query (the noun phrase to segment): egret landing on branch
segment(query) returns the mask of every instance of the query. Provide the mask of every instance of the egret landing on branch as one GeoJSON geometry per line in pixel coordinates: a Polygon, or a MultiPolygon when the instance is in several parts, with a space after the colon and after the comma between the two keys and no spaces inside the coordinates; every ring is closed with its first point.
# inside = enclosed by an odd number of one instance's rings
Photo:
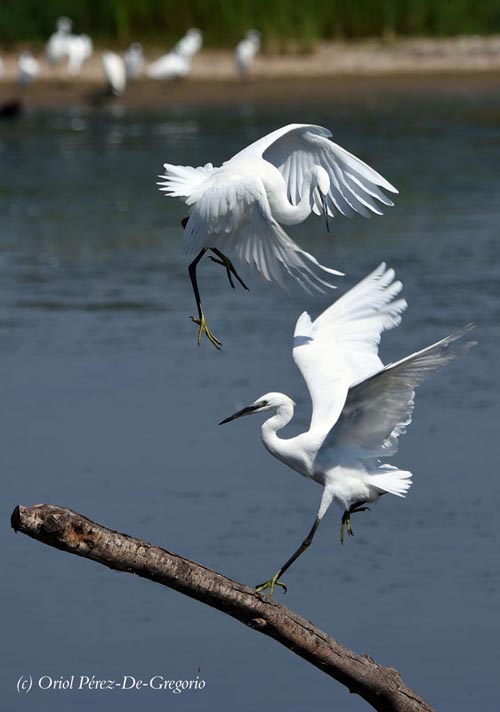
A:
{"type": "Polygon", "coordinates": [[[382,192],[381,188],[394,193],[398,191],[372,168],[330,140],[331,132],[321,126],[292,124],[274,131],[242,150],[218,168],[209,163],[202,167],[177,166],[167,163],[159,185],[167,196],[182,198],[192,208],[189,217],[184,223],[183,251],[194,258],[188,269],[197,304],[198,318],[191,317],[199,326],[198,343],[204,333],[216,348],[222,346],[207,327],[197,284],[196,267],[207,251],[216,251],[217,261],[224,266],[232,287],[231,274],[244,286],[229,258],[224,253],[228,250],[241,262],[260,272],[264,279],[284,286],[286,279],[292,277],[310,292],[333,288],[331,277],[343,273],[325,267],[291,240],[281,226],[302,223],[312,212],[318,215],[323,213],[326,221],[337,213],[350,217],[357,212],[365,217],[382,213],[379,204],[392,206],[393,202],[382,192]]]}
{"type": "Polygon", "coordinates": [[[275,457],[293,469],[324,487],[319,510],[311,531],[298,549],[269,581],[257,587],[260,592],[269,589],[271,596],[276,586],[286,587],[279,579],[310,544],[323,517],[333,500],[342,507],[341,540],[343,544],[345,532],[352,537],[351,514],[367,510],[366,504],[374,502],[385,492],[404,497],[411,484],[411,473],[381,462],[380,458],[389,457],[397,451],[399,437],[410,423],[414,406],[415,388],[436,371],[470,349],[475,342],[455,343],[474,327],[470,324],[426,348],[385,367],[377,354],[382,332],[397,326],[407,305],[405,300],[396,298],[402,287],[401,282],[394,280],[394,271],[381,264],[378,268],[334,303],[312,322],[306,311],[299,318],[294,331],[293,357],[305,380],[312,400],[312,416],[309,431],[289,439],[281,439],[276,434],[292,420],[295,403],[282,393],[267,393],[246,408],[223,420],[221,425],[244,415],[270,411],[273,415],[261,426],[263,445],[275,457]]]}

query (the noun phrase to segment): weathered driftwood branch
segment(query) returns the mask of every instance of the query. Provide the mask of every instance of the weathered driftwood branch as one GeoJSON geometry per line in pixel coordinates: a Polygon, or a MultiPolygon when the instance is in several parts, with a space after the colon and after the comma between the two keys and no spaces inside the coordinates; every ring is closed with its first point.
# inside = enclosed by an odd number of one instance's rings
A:
{"type": "Polygon", "coordinates": [[[353,693],[357,693],[379,712],[433,712],[429,704],[406,686],[396,670],[378,665],[370,656],[356,654],[306,620],[273,599],[203,566],[148,543],[102,526],[69,509],[41,504],[30,507],[16,507],[11,518],[12,528],[58,549],[87,558],[119,571],[129,572],[165,585],[228,614],[252,628],[273,638],[344,685],[353,693]]]}

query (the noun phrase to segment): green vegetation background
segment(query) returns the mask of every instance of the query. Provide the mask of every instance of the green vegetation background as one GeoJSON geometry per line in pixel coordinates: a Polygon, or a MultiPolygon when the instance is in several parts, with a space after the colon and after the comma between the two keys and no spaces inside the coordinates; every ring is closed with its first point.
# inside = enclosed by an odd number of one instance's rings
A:
{"type": "Polygon", "coordinates": [[[26,42],[44,42],[53,30],[57,16],[66,15],[74,21],[74,32],[87,32],[95,39],[122,46],[133,40],[164,46],[175,41],[191,26],[202,28],[206,46],[217,47],[233,46],[247,29],[256,28],[262,32],[267,49],[306,50],[322,39],[412,36],[451,36],[459,34],[491,34],[500,31],[500,0],[1,0],[0,5],[0,44],[5,45],[26,42]]]}

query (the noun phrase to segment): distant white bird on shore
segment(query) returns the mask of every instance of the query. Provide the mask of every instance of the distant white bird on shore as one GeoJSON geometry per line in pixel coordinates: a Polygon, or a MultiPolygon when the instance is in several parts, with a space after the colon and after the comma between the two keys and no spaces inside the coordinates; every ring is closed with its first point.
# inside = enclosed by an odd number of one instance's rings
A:
{"type": "Polygon", "coordinates": [[[2,58],[0,56],[0,78],[2,78],[4,76],[5,72],[5,65],[2,58]]]}
{"type": "Polygon", "coordinates": [[[144,51],[141,43],[133,42],[124,54],[126,76],[128,80],[136,80],[141,74],[143,70],[145,61],[144,56],[144,51]]]}
{"type": "Polygon", "coordinates": [[[191,60],[198,53],[201,48],[203,43],[203,39],[201,31],[196,28],[190,28],[183,37],[175,46],[173,52],[186,59],[191,60]]]}
{"type": "Polygon", "coordinates": [[[18,81],[21,85],[26,86],[34,82],[40,72],[40,65],[29,50],[25,50],[18,56],[18,81]]]}
{"type": "Polygon", "coordinates": [[[68,73],[74,77],[80,74],[83,63],[91,57],[93,50],[92,40],[89,36],[85,34],[79,35],[71,35],[68,47],[68,73]]]}
{"type": "Polygon", "coordinates": [[[313,321],[305,311],[296,322],[293,344],[293,358],[307,385],[312,402],[312,414],[309,431],[284,440],[276,434],[292,420],[295,402],[284,394],[272,392],[259,397],[254,403],[222,421],[221,425],[245,415],[270,411],[271,417],[260,427],[263,444],[272,455],[291,468],[324,487],[318,513],[311,530],[302,544],[271,579],[257,587],[258,592],[269,589],[271,596],[276,586],[286,587],[279,579],[309,546],[322,519],[332,502],[339,504],[343,511],[341,523],[341,542],[346,533],[352,537],[351,514],[367,510],[366,505],[376,501],[387,492],[403,498],[411,485],[411,473],[380,461],[397,453],[399,437],[411,422],[417,386],[442,367],[470,349],[475,342],[455,343],[474,327],[470,324],[439,341],[385,367],[377,354],[382,332],[397,326],[407,305],[405,299],[396,299],[403,285],[394,279],[394,271],[383,264],[340,298],[313,321]]]}
{"type": "Polygon", "coordinates": [[[57,20],[56,27],[56,32],[51,35],[46,46],[46,54],[48,62],[53,65],[59,64],[61,61],[69,56],[69,47],[72,37],[72,21],[66,17],[61,17],[57,20]]]}
{"type": "Polygon", "coordinates": [[[191,70],[191,60],[174,52],[164,55],[149,65],[146,70],[147,76],[154,79],[163,80],[173,80],[180,79],[188,75],[191,70]]]}
{"type": "Polygon", "coordinates": [[[259,32],[255,30],[250,30],[246,35],[246,37],[237,44],[235,51],[235,61],[238,72],[242,78],[246,78],[250,70],[256,55],[259,51],[261,46],[261,36],[259,32]]]}
{"type": "Polygon", "coordinates": [[[126,73],[124,59],[114,52],[108,51],[102,54],[101,61],[104,73],[108,86],[109,91],[115,96],[120,96],[124,93],[126,85],[126,73]]]}
{"type": "Polygon", "coordinates": [[[241,262],[260,272],[264,279],[284,286],[287,279],[293,278],[307,291],[323,291],[334,286],[331,277],[342,273],[324,266],[290,239],[281,226],[302,223],[311,213],[324,214],[326,220],[338,213],[349,216],[359,213],[365,217],[382,213],[380,204],[392,207],[393,203],[380,188],[395,193],[399,191],[365,163],[330,140],[331,132],[325,128],[313,125],[291,124],[270,133],[241,151],[219,167],[208,164],[202,167],[180,166],[166,163],[158,186],[168,196],[182,198],[191,209],[189,218],[184,221],[183,251],[194,258],[189,267],[189,273],[197,304],[198,344],[204,333],[216,348],[222,346],[207,327],[197,283],[196,267],[207,251],[213,251],[217,257],[211,259],[223,265],[232,286],[231,274],[246,288],[228,257],[222,252],[229,251],[241,262]]]}

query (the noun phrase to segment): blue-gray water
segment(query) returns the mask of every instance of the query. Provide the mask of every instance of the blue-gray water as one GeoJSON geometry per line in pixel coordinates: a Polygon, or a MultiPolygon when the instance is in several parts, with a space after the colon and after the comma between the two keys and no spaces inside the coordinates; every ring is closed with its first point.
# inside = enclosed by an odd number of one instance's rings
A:
{"type": "Polygon", "coordinates": [[[254,139],[288,122],[312,122],[333,128],[335,140],[368,161],[400,189],[396,207],[381,218],[336,219],[332,236],[316,218],[289,231],[323,262],[346,271],[343,290],[384,260],[396,269],[410,306],[400,327],[383,338],[383,358],[394,360],[443,336],[464,323],[475,321],[479,346],[420,388],[413,423],[393,461],[414,472],[414,484],[405,500],[389,496],[352,521],[356,536],[340,547],[338,510],[329,511],[312,547],[285,577],[290,589],[284,602],[354,649],[400,670],[406,681],[442,711],[498,710],[498,481],[497,455],[499,402],[496,366],[499,347],[500,97],[471,88],[460,92],[371,92],[369,96],[335,97],[305,106],[192,109],[177,107],[154,112],[39,112],[1,128],[0,343],[2,582],[2,697],[7,709],[146,709],[299,710],[321,708],[350,712],[368,708],[361,699],[271,640],[210,609],[162,587],[56,551],[9,530],[8,517],[15,504],[53,503],[67,506],[107,525],[159,544],[251,585],[269,577],[296,547],[312,524],[322,490],[271,458],[261,446],[257,416],[219,428],[217,422],[268,390],[282,390],[298,401],[294,432],[307,427],[309,400],[291,357],[291,331],[302,309],[316,315],[328,302],[299,293],[285,294],[252,279],[250,292],[230,291],[220,266],[201,264],[200,280],[210,325],[225,345],[219,354],[207,342],[196,348],[192,296],[179,246],[183,204],[162,197],[153,184],[163,162],[194,164],[223,160],[254,139]],[[205,678],[205,691],[174,696],[164,692],[34,692],[20,698],[15,690],[19,676],[70,676],[123,677],[205,678]]]}

